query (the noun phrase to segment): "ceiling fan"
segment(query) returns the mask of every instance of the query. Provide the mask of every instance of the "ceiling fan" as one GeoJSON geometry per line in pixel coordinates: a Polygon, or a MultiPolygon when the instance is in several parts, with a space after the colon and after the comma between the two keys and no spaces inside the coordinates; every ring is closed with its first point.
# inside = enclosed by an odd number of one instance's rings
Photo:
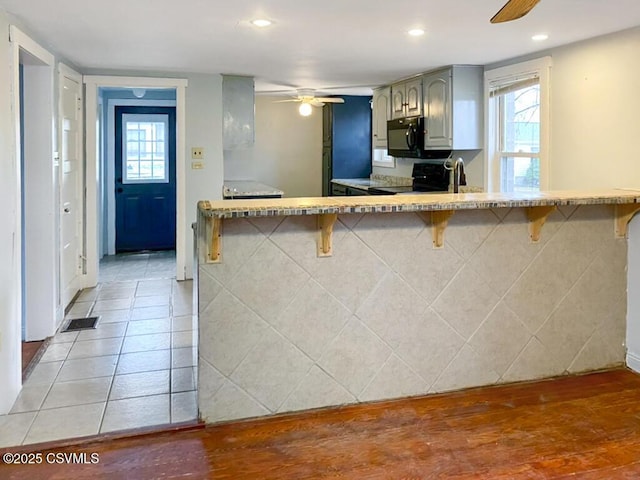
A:
{"type": "Polygon", "coordinates": [[[524,16],[528,13],[538,4],[540,0],[508,0],[506,4],[491,18],[490,23],[499,23],[506,22],[518,19],[524,16]]]}
{"type": "Polygon", "coordinates": [[[315,97],[315,91],[311,89],[298,89],[296,97],[289,99],[276,101],[277,103],[284,102],[300,102],[299,113],[304,116],[310,115],[312,111],[312,107],[321,107],[326,103],[344,103],[344,99],[337,97],[315,97]]]}

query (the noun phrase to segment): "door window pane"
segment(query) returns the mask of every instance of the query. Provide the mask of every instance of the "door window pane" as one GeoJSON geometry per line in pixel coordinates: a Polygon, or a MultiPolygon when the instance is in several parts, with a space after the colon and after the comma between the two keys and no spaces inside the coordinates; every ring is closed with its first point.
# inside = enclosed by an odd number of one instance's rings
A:
{"type": "Polygon", "coordinates": [[[125,159],[123,163],[123,183],[168,183],[169,180],[166,131],[168,127],[168,116],[159,114],[123,114],[123,155],[125,159]]]}

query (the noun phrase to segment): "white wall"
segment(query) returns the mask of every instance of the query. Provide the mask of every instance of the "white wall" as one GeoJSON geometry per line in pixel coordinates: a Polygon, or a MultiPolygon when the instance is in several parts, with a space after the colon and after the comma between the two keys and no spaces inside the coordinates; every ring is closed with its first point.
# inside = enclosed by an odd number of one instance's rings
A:
{"type": "Polygon", "coordinates": [[[550,189],[572,189],[626,187],[640,188],[640,171],[637,167],[637,139],[639,134],[637,116],[640,111],[640,90],[637,85],[640,74],[640,27],[588,40],[487,66],[486,70],[548,55],[552,56],[551,89],[550,189]]]}
{"type": "Polygon", "coordinates": [[[193,252],[193,233],[190,225],[197,220],[197,202],[201,200],[214,200],[222,198],[223,169],[222,140],[222,75],[191,74],[187,76],[188,84],[186,91],[186,145],[187,151],[186,164],[186,274],[187,278],[192,278],[193,252]],[[204,169],[191,169],[191,147],[204,147],[204,169]]]}
{"type": "Polygon", "coordinates": [[[281,97],[256,95],[255,144],[252,148],[224,151],[224,179],[229,180],[253,180],[268,184],[284,191],[286,197],[321,196],[322,188],[322,110],[316,107],[310,117],[299,116],[297,103],[276,103],[281,97]]]}
{"type": "Polygon", "coordinates": [[[637,167],[638,115],[640,111],[640,91],[638,87],[640,74],[640,28],[623,32],[553,50],[551,149],[552,154],[550,177],[552,189],[562,189],[604,187],[640,187],[640,171],[637,167]]]}

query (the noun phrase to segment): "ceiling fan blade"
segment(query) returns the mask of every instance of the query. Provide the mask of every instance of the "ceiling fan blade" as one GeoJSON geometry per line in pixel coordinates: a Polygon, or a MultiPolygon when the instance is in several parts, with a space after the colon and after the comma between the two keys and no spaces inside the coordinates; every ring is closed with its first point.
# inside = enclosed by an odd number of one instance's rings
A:
{"type": "Polygon", "coordinates": [[[299,99],[289,99],[273,101],[273,103],[277,103],[292,102],[300,102],[303,100],[298,98],[299,99]]]}
{"type": "Polygon", "coordinates": [[[323,99],[315,98],[309,101],[309,102],[312,106],[316,107],[320,107],[324,106],[324,104],[321,100],[323,99]]]}
{"type": "Polygon", "coordinates": [[[492,23],[500,23],[515,20],[524,16],[528,13],[538,4],[540,0],[509,0],[502,8],[490,21],[492,23]]]}
{"type": "Polygon", "coordinates": [[[325,103],[344,103],[344,99],[336,97],[316,97],[315,100],[325,103]]]}

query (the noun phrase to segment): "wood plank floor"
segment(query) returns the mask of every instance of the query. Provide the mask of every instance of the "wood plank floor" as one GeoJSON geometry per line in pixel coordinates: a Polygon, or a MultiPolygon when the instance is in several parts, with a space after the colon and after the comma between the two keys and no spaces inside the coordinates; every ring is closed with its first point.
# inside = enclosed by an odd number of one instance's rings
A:
{"type": "Polygon", "coordinates": [[[448,394],[332,409],[208,427],[199,429],[125,438],[43,450],[32,447],[31,452],[99,453],[99,464],[7,466],[0,461],[0,479],[170,479],[175,478],[252,480],[283,479],[406,479],[635,479],[640,478],[640,376],[623,369],[611,371],[539,382],[476,389],[448,394]]]}
{"type": "Polygon", "coordinates": [[[27,378],[29,371],[33,368],[44,351],[45,341],[37,341],[27,342],[23,341],[21,345],[22,347],[22,367],[23,381],[27,378]]]}

